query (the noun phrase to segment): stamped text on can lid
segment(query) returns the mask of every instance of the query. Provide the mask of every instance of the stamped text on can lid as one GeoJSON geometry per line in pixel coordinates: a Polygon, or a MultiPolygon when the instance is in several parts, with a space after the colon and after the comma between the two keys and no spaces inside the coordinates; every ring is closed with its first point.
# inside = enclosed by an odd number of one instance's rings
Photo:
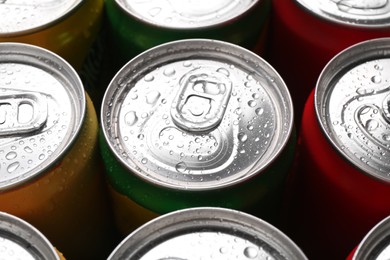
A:
{"type": "Polygon", "coordinates": [[[58,56],[41,48],[30,45],[14,43],[0,43],[0,52],[0,190],[19,185],[56,165],[58,161],[74,141],[83,121],[85,109],[85,98],[81,82],[74,70],[58,56]]]}
{"type": "Polygon", "coordinates": [[[258,0],[212,0],[214,1],[202,0],[195,1],[189,0],[160,0],[142,1],[120,0],[116,0],[123,8],[133,15],[144,21],[160,26],[174,28],[196,28],[216,25],[233,19],[239,16],[255,5],[258,0]]]}
{"type": "Polygon", "coordinates": [[[12,36],[25,33],[29,31],[34,31],[46,26],[60,19],[71,11],[83,1],[81,0],[8,0],[2,0],[0,3],[0,36],[3,37],[12,36]]]}
{"type": "Polygon", "coordinates": [[[118,73],[111,83],[103,101],[102,119],[104,132],[113,151],[126,167],[148,181],[162,185],[179,189],[207,189],[231,185],[249,178],[268,166],[283,150],[291,134],[293,115],[291,99],[284,83],[275,71],[263,59],[240,47],[222,42],[207,40],[185,40],[162,45],[144,53],[131,61],[118,73]]]}
{"type": "Polygon", "coordinates": [[[387,0],[313,0],[294,0],[310,11],[319,16],[337,23],[348,25],[363,27],[390,27],[390,2],[387,0]]]}
{"type": "Polygon", "coordinates": [[[326,66],[320,77],[316,91],[316,109],[324,131],[339,151],[350,161],[364,172],[379,179],[390,182],[390,72],[390,38],[383,38],[360,43],[349,48],[338,55],[326,66]]]}

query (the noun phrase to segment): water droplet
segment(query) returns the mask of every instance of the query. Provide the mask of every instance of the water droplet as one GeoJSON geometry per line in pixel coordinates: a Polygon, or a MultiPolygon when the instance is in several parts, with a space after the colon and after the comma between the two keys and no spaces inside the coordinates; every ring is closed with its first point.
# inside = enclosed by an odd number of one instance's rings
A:
{"type": "Polygon", "coordinates": [[[154,17],[160,13],[162,9],[163,8],[157,7],[153,7],[155,8],[151,8],[148,12],[149,15],[153,17],[154,17]]]}
{"type": "Polygon", "coordinates": [[[176,168],[175,166],[176,171],[184,173],[186,171],[187,167],[187,165],[183,162],[178,162],[180,163],[176,164],[176,168]]]}
{"type": "Polygon", "coordinates": [[[383,70],[383,66],[379,64],[375,64],[374,67],[376,70],[381,71],[383,70]]]}
{"type": "Polygon", "coordinates": [[[386,134],[385,133],[382,137],[384,141],[390,141],[390,135],[386,134]]]}
{"type": "Polygon", "coordinates": [[[259,115],[263,114],[264,113],[264,109],[262,108],[257,108],[255,111],[256,114],[259,115]]]}
{"type": "Polygon", "coordinates": [[[136,114],[136,112],[132,111],[128,112],[125,116],[125,123],[130,126],[134,125],[138,120],[138,118],[136,114]]]}
{"type": "Polygon", "coordinates": [[[380,76],[376,75],[372,77],[371,80],[372,82],[377,84],[381,83],[382,80],[380,76]]]}
{"type": "Polygon", "coordinates": [[[5,159],[11,160],[15,159],[17,157],[17,153],[15,152],[11,152],[7,153],[5,157],[7,158],[5,159]]]}
{"type": "Polygon", "coordinates": [[[164,75],[169,77],[174,75],[176,72],[174,68],[170,67],[169,67],[165,69],[163,73],[164,75]]]}
{"type": "Polygon", "coordinates": [[[43,160],[45,158],[45,154],[40,154],[38,158],[41,160],[43,160]]]}
{"type": "Polygon", "coordinates": [[[244,132],[243,134],[242,132],[238,134],[238,137],[239,141],[244,142],[246,142],[248,138],[248,137],[244,132]]]}
{"type": "Polygon", "coordinates": [[[248,103],[249,106],[251,107],[255,107],[257,104],[258,103],[254,100],[250,100],[248,103]]]}
{"type": "Polygon", "coordinates": [[[150,82],[154,80],[154,76],[150,74],[149,74],[145,76],[144,79],[145,81],[150,82]]]}
{"type": "Polygon", "coordinates": [[[183,66],[186,67],[190,67],[192,64],[192,62],[187,60],[183,62],[183,66]]]}
{"type": "Polygon", "coordinates": [[[223,68],[218,68],[217,71],[218,72],[227,76],[231,75],[230,74],[230,73],[227,69],[223,68]]]}
{"type": "Polygon", "coordinates": [[[251,131],[254,129],[254,126],[252,125],[248,125],[247,128],[250,132],[251,131]]]}
{"type": "Polygon", "coordinates": [[[372,131],[378,128],[379,126],[379,122],[373,119],[369,119],[371,120],[368,120],[366,124],[366,128],[368,131],[372,131]]]}
{"type": "Polygon", "coordinates": [[[7,171],[10,173],[14,172],[20,165],[20,164],[19,162],[15,162],[11,164],[7,167],[7,171]]]}
{"type": "Polygon", "coordinates": [[[147,164],[148,163],[148,159],[146,158],[142,158],[141,162],[143,163],[141,164],[147,164]]]}
{"type": "Polygon", "coordinates": [[[149,104],[155,104],[161,95],[160,92],[156,91],[152,91],[148,93],[146,97],[146,102],[149,104]]]}
{"type": "Polygon", "coordinates": [[[256,248],[252,247],[248,246],[250,247],[246,247],[244,250],[244,255],[248,258],[252,259],[256,258],[258,254],[258,250],[256,248]]]}
{"type": "Polygon", "coordinates": [[[143,140],[144,139],[144,135],[143,134],[139,134],[137,137],[138,139],[143,140]]]}
{"type": "Polygon", "coordinates": [[[203,160],[203,156],[201,155],[199,155],[198,158],[199,161],[203,160]]]}

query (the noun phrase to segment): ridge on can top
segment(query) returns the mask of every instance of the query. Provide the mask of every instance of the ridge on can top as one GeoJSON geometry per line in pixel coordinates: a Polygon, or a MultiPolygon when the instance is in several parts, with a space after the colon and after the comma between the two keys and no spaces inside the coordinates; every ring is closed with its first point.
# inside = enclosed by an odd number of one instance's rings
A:
{"type": "Polygon", "coordinates": [[[359,43],[348,48],[337,55],[326,65],[319,78],[315,93],[315,105],[317,116],[324,131],[328,138],[344,157],[365,173],[386,182],[390,182],[390,72],[390,38],[380,38],[359,43]]]}
{"type": "Polygon", "coordinates": [[[80,79],[72,67],[61,58],[53,53],[36,46],[19,43],[0,43],[0,190],[16,186],[38,176],[49,168],[54,166],[73,143],[81,127],[84,117],[86,103],[84,90],[80,79]]]}
{"type": "Polygon", "coordinates": [[[238,17],[244,13],[261,0],[215,0],[211,1],[207,0],[200,0],[196,1],[190,0],[150,0],[146,1],[142,0],[135,1],[129,0],[115,0],[126,12],[142,20],[157,26],[186,29],[213,26],[229,21],[238,17]]]}
{"type": "Polygon", "coordinates": [[[61,19],[82,3],[82,0],[2,0],[0,3],[0,36],[2,37],[13,36],[29,32],[36,31],[49,25],[61,19]]]}
{"type": "Polygon", "coordinates": [[[151,49],[133,59],[120,70],[111,82],[106,92],[102,105],[101,119],[103,132],[112,150],[116,156],[127,168],[147,181],[168,187],[179,189],[208,189],[231,185],[246,180],[267,167],[281,152],[285,147],[293,128],[293,110],[291,98],[286,86],[275,70],[260,57],[238,46],[224,42],[212,40],[194,39],[167,43],[151,49]]]}
{"type": "Polygon", "coordinates": [[[309,10],[319,16],[328,20],[346,25],[365,27],[390,27],[390,2],[387,0],[294,0],[303,7],[309,10]]]}

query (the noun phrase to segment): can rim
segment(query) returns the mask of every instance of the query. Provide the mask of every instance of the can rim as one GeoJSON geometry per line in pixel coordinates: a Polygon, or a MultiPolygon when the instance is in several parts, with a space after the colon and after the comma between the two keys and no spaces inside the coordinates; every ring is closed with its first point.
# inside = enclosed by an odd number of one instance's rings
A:
{"type": "Polygon", "coordinates": [[[75,70],[65,59],[53,52],[42,47],[24,43],[12,42],[4,42],[0,44],[0,62],[2,61],[1,57],[3,54],[10,55],[13,61],[19,61],[24,64],[31,64],[31,61],[36,66],[50,72],[56,72],[67,81],[66,84],[72,84],[68,91],[73,90],[73,101],[79,102],[75,107],[75,113],[77,113],[74,119],[77,120],[66,145],[64,147],[59,153],[59,155],[51,160],[45,166],[34,168],[32,172],[6,185],[0,186],[0,191],[2,191],[18,187],[40,176],[57,165],[57,164],[73,146],[79,135],[85,119],[86,109],[86,96],[81,79],[75,70]]]}
{"type": "MultiPolygon", "coordinates": [[[[238,17],[239,16],[237,15],[228,19],[214,24],[195,27],[179,27],[163,25],[151,22],[150,20],[144,19],[139,15],[133,12],[130,12],[122,2],[124,0],[114,0],[116,4],[120,7],[123,12],[135,19],[139,22],[147,24],[150,26],[155,27],[178,31],[197,30],[209,29],[221,27],[226,25],[229,21],[233,21],[237,19],[238,17]]],[[[259,5],[266,0],[253,0],[252,4],[247,7],[243,12],[238,15],[241,15],[243,15],[251,10],[256,8],[258,4],[259,5]]]]}
{"type": "Polygon", "coordinates": [[[334,56],[325,66],[318,77],[314,93],[314,107],[316,115],[316,118],[321,130],[330,144],[334,147],[339,154],[353,166],[367,176],[386,183],[390,183],[390,178],[387,178],[378,173],[371,168],[369,169],[363,167],[363,164],[359,164],[352,158],[346,154],[342,147],[339,146],[330,132],[331,127],[327,122],[327,117],[325,109],[326,105],[324,103],[329,95],[329,93],[334,89],[328,87],[338,74],[355,65],[356,64],[360,64],[366,61],[384,57],[389,58],[390,56],[390,37],[382,37],[384,38],[379,38],[367,40],[354,44],[346,48],[334,56]],[[375,44],[375,48],[368,48],[366,47],[371,44],[375,44]],[[351,52],[357,52],[358,55],[350,55],[351,52]],[[383,50],[382,55],[378,54],[378,50],[383,50]],[[335,69],[334,65],[338,65],[335,69]]]}
{"type": "MultiPolygon", "coordinates": [[[[293,0],[298,6],[298,7],[311,14],[313,14],[318,18],[319,18],[324,21],[330,22],[335,24],[340,25],[351,28],[361,28],[372,29],[389,28],[390,24],[390,18],[389,16],[388,22],[379,24],[371,23],[354,23],[350,21],[356,21],[356,19],[350,19],[345,21],[338,19],[337,19],[333,16],[329,15],[325,15],[317,8],[312,8],[312,6],[308,6],[306,2],[308,0],[293,0]]],[[[319,2],[317,1],[312,1],[315,2],[319,2]]]]}
{"type": "Polygon", "coordinates": [[[150,246],[153,241],[171,237],[179,233],[185,233],[186,230],[197,231],[201,231],[206,227],[210,229],[214,228],[216,230],[234,229],[254,238],[262,240],[269,243],[280,251],[288,259],[307,259],[299,247],[286,235],[273,225],[261,219],[247,213],[236,210],[218,207],[195,207],[175,211],[162,215],[144,224],[131,233],[124,239],[119,244],[113,251],[108,258],[109,260],[120,259],[125,256],[131,259],[141,251],[145,251],[145,247],[150,246]]]}
{"type": "Polygon", "coordinates": [[[73,6],[68,10],[60,16],[53,20],[47,23],[28,29],[20,30],[13,32],[0,32],[0,37],[9,38],[14,37],[23,36],[39,32],[61,22],[65,20],[79,9],[83,5],[85,1],[89,1],[87,0],[72,0],[75,2],[73,6]]]}
{"type": "Polygon", "coordinates": [[[137,177],[151,184],[157,184],[164,187],[179,190],[190,190],[194,191],[201,190],[214,190],[233,186],[239,183],[243,183],[255,175],[259,174],[273,164],[288,145],[289,141],[293,134],[294,124],[294,111],[291,96],[283,80],[275,69],[264,59],[250,51],[240,46],[231,43],[218,40],[196,38],[190,39],[178,40],[158,45],[143,52],[132,59],[121,68],[112,79],[108,86],[103,98],[100,116],[102,130],[104,138],[109,147],[110,150],[121,165],[132,172],[137,172],[136,167],[127,163],[125,159],[119,154],[110,139],[109,133],[111,125],[106,125],[106,115],[107,113],[111,114],[112,111],[106,111],[109,106],[111,110],[110,96],[112,91],[118,92],[124,90],[114,89],[110,86],[115,84],[118,79],[124,73],[125,69],[133,64],[141,64],[144,60],[144,56],[147,56],[149,52],[161,49],[165,49],[168,50],[173,49],[173,46],[182,46],[181,51],[186,50],[190,43],[201,43],[205,46],[215,44],[227,46],[233,48],[241,53],[254,57],[256,61],[264,65],[266,70],[272,73],[277,78],[272,78],[278,82],[280,86],[286,100],[285,104],[286,106],[285,111],[289,111],[288,122],[278,128],[279,131],[285,130],[283,136],[278,142],[278,144],[283,143],[277,147],[275,147],[271,158],[259,167],[259,165],[255,164],[246,175],[224,184],[205,187],[186,187],[182,185],[176,185],[168,183],[152,178],[150,178],[144,174],[136,174],[137,177]],[[287,124],[287,128],[281,128],[286,127],[287,124]]]}
{"type": "MultiPolygon", "coordinates": [[[[17,233],[17,237],[20,242],[22,242],[21,240],[30,247],[33,247],[37,251],[46,259],[53,259],[60,260],[59,256],[55,250],[54,247],[44,234],[35,227],[26,221],[18,217],[5,212],[0,212],[0,226],[1,234],[5,235],[5,234],[9,233],[13,234],[17,233]]],[[[15,238],[15,235],[10,235],[6,237],[12,238],[11,237],[15,238]]]]}

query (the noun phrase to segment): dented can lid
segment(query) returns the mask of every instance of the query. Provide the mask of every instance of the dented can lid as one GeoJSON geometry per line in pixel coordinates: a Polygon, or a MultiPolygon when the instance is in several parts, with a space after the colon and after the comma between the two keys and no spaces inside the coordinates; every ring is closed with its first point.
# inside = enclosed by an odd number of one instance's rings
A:
{"type": "Polygon", "coordinates": [[[364,27],[390,27],[390,2],[386,0],[320,0],[294,0],[301,6],[317,16],[336,23],[353,26],[364,27]]]}
{"type": "Polygon", "coordinates": [[[390,75],[390,38],[380,38],[359,43],[346,49],[334,57],[326,66],[319,77],[315,92],[315,106],[318,119],[327,137],[338,151],[350,162],[368,175],[389,183],[390,179],[390,91],[389,87],[390,75]]]}
{"type": "Polygon", "coordinates": [[[19,43],[0,43],[0,191],[23,184],[38,176],[56,165],[76,138],[83,122],[85,110],[85,93],[80,79],[72,67],[60,57],[40,47],[19,43]]]}
{"type": "Polygon", "coordinates": [[[182,190],[205,190],[225,187],[249,180],[272,163],[285,148],[293,130],[293,108],[291,98],[285,84],[275,70],[264,60],[250,51],[233,44],[214,40],[192,39],[172,42],[155,47],[139,55],[123,67],[112,80],[104,96],[101,115],[102,126],[106,141],[119,161],[133,173],[145,181],[164,187],[182,190]]]}
{"type": "Polygon", "coordinates": [[[60,259],[53,246],[42,233],[29,223],[13,215],[4,212],[0,212],[0,253],[3,259],[15,260],[20,259],[28,260],[41,259],[60,259]]]}
{"type": "Polygon", "coordinates": [[[179,29],[187,29],[214,26],[233,20],[240,16],[256,5],[260,0],[243,0],[239,1],[235,0],[212,0],[214,1],[202,0],[195,1],[189,0],[175,0],[163,1],[159,0],[143,1],[121,0],[115,0],[117,4],[129,14],[143,21],[158,26],[179,29]]]}
{"type": "Polygon", "coordinates": [[[368,232],[357,248],[353,255],[352,259],[355,260],[362,259],[383,260],[390,259],[390,216],[383,219],[368,232]]]}
{"type": "Polygon", "coordinates": [[[0,3],[0,37],[7,37],[19,35],[37,31],[64,18],[84,1],[80,0],[2,0],[0,3]]]}
{"type": "Polygon", "coordinates": [[[188,259],[296,259],[303,260],[307,258],[297,245],[279,230],[265,221],[243,212],[224,208],[203,207],[199,208],[191,208],[172,212],[161,216],[143,225],[124,239],[111,254],[108,259],[112,260],[119,259],[138,259],[142,260],[167,259],[173,259],[177,260],[188,259]]]}

